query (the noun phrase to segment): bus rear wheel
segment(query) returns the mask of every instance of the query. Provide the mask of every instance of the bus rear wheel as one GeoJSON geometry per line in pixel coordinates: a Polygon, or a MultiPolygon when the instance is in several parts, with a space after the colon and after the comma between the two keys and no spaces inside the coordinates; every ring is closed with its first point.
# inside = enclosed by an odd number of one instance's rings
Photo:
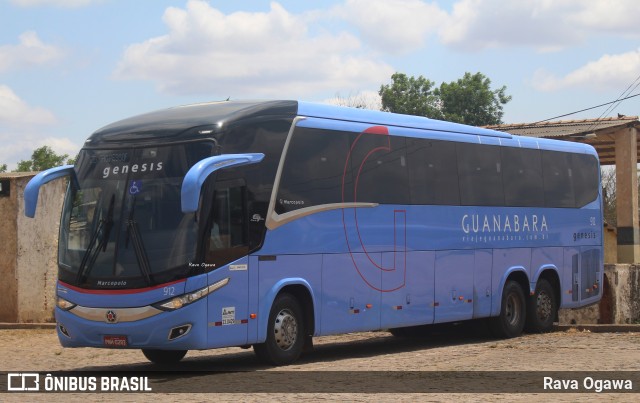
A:
{"type": "Polygon", "coordinates": [[[304,346],[305,337],[305,328],[300,305],[296,298],[289,294],[284,294],[278,295],[271,309],[267,326],[267,337],[264,343],[254,345],[254,350],[257,356],[263,361],[272,365],[287,365],[296,361],[301,354],[304,346]]]}
{"type": "Polygon", "coordinates": [[[494,336],[502,338],[512,338],[521,334],[525,325],[526,315],[526,303],[523,291],[520,285],[516,281],[510,280],[505,285],[502,296],[501,305],[501,310],[499,316],[490,319],[490,329],[494,336]]]}
{"type": "Polygon", "coordinates": [[[186,354],[188,350],[169,350],[147,349],[142,349],[143,353],[148,360],[156,364],[163,365],[169,365],[174,364],[180,361],[186,354]]]}
{"type": "Polygon", "coordinates": [[[528,299],[527,308],[527,319],[525,329],[528,332],[537,333],[548,332],[552,330],[553,324],[557,314],[558,306],[553,286],[545,279],[539,279],[536,286],[535,294],[528,299]]]}

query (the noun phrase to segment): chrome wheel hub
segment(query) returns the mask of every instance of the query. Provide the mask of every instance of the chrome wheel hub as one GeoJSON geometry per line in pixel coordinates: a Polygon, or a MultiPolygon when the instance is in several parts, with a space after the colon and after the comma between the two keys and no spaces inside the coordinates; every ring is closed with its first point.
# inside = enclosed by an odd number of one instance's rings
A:
{"type": "Polygon", "coordinates": [[[292,312],[287,309],[282,309],[275,318],[274,331],[275,341],[279,348],[285,351],[290,349],[294,344],[298,335],[298,325],[296,319],[293,315],[292,312]]]}

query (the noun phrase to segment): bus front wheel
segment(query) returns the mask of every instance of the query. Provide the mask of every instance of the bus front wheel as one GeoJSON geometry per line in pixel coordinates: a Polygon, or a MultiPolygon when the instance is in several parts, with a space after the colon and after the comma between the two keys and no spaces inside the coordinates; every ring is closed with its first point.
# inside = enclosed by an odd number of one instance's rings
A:
{"type": "Polygon", "coordinates": [[[528,332],[537,333],[548,332],[552,330],[554,321],[558,310],[558,306],[553,286],[545,279],[540,279],[537,284],[535,294],[528,299],[527,310],[527,319],[525,328],[528,332]]]}
{"type": "Polygon", "coordinates": [[[289,294],[284,294],[278,295],[271,309],[267,326],[267,337],[264,343],[254,345],[254,350],[257,356],[263,361],[272,365],[287,365],[296,361],[301,354],[304,346],[304,339],[305,331],[301,308],[299,303],[296,298],[289,294]]]}
{"type": "Polygon", "coordinates": [[[146,349],[142,349],[143,353],[148,360],[156,364],[163,365],[169,365],[174,364],[180,361],[186,354],[188,350],[168,350],[146,349]]]}
{"type": "Polygon", "coordinates": [[[502,296],[501,304],[501,308],[499,316],[490,319],[490,327],[493,334],[498,337],[505,338],[512,338],[521,334],[525,325],[526,315],[526,303],[523,291],[520,285],[515,281],[509,280],[505,285],[502,296]]]}

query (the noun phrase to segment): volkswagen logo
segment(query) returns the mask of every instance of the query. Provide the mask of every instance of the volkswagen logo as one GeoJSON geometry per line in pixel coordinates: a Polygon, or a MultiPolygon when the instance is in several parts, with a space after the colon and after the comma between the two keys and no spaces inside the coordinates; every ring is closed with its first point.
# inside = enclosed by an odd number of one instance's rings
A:
{"type": "Polygon", "coordinates": [[[108,310],[105,315],[106,322],[109,323],[116,323],[117,321],[117,317],[116,312],[112,310],[108,310]]]}

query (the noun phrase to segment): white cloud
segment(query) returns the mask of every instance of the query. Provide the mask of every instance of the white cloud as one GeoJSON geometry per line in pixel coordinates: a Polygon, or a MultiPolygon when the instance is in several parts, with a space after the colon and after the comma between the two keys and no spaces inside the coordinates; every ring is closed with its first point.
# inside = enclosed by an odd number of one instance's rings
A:
{"type": "Polygon", "coordinates": [[[6,45],[0,46],[0,72],[16,69],[20,69],[32,66],[45,64],[56,61],[62,57],[63,52],[55,46],[46,44],[41,41],[36,32],[32,31],[27,31],[20,35],[18,45],[6,45]]]}
{"type": "Polygon", "coordinates": [[[497,47],[524,46],[532,47],[540,52],[559,51],[573,45],[584,43],[591,37],[605,33],[620,33],[634,37],[640,36],[636,19],[637,0],[561,0],[527,0],[517,1],[489,0],[461,0],[454,4],[452,12],[439,31],[439,35],[443,44],[466,51],[497,47]]]}
{"type": "Polygon", "coordinates": [[[584,33],[567,24],[567,17],[571,15],[580,4],[589,2],[538,0],[512,1],[507,2],[500,0],[462,0],[455,4],[447,22],[439,32],[441,41],[446,45],[463,50],[480,50],[485,48],[515,46],[531,46],[540,51],[557,51],[581,39],[584,33]]]}
{"type": "Polygon", "coordinates": [[[632,37],[640,37],[640,31],[637,27],[637,0],[525,0],[515,1],[493,0],[459,0],[453,3],[451,11],[447,12],[432,0],[346,0],[341,4],[324,13],[324,17],[336,17],[353,26],[367,45],[391,54],[405,53],[422,47],[433,36],[437,35],[443,45],[464,51],[474,51],[502,47],[531,47],[540,52],[560,51],[570,46],[585,43],[589,38],[606,33],[621,34],[632,37]]]}
{"type": "Polygon", "coordinates": [[[626,53],[610,55],[606,54],[599,59],[588,63],[581,67],[567,74],[563,77],[559,77],[544,70],[539,70],[535,73],[532,83],[535,88],[542,91],[552,91],[568,87],[586,87],[601,90],[609,90],[613,88],[623,89],[636,80],[640,71],[640,48],[626,53]]]}
{"type": "Polygon", "coordinates": [[[9,0],[14,4],[23,7],[51,6],[59,7],[72,8],[81,7],[86,6],[92,3],[98,3],[104,0],[9,0]]]}
{"type": "Polygon", "coordinates": [[[378,85],[393,73],[392,68],[367,54],[359,40],[347,32],[332,34],[324,32],[310,36],[303,16],[294,15],[286,11],[280,4],[273,2],[268,12],[237,12],[226,15],[202,0],[190,0],[185,9],[173,7],[166,9],[163,19],[170,32],[127,47],[114,73],[114,78],[154,80],[161,91],[179,94],[207,93],[219,96],[246,97],[307,97],[315,93],[346,91],[378,85]]]}
{"type": "Polygon", "coordinates": [[[388,53],[405,53],[422,47],[429,36],[437,31],[447,19],[447,13],[438,7],[437,3],[428,3],[421,0],[396,0],[392,2],[385,0],[346,0],[345,4],[335,8],[333,13],[356,27],[364,39],[370,46],[379,48],[388,53]]]}
{"type": "Polygon", "coordinates": [[[26,125],[30,126],[37,125],[50,125],[56,123],[56,119],[53,113],[43,108],[29,106],[26,102],[19,98],[8,86],[0,84],[0,129],[4,126],[9,126],[18,127],[26,125]]]}
{"type": "Polygon", "coordinates": [[[59,154],[68,154],[74,157],[80,147],[67,138],[63,138],[52,136],[46,132],[49,127],[58,123],[58,121],[53,113],[43,108],[31,106],[15,94],[13,90],[7,86],[0,84],[0,145],[0,165],[6,163],[10,170],[15,168],[18,161],[30,158],[31,154],[35,149],[44,145],[48,145],[59,154]]]}
{"type": "Polygon", "coordinates": [[[568,22],[589,29],[605,32],[619,33],[636,37],[640,36],[640,31],[638,28],[638,17],[637,19],[638,5],[637,0],[591,0],[587,1],[579,0],[571,0],[580,5],[579,10],[567,16],[568,22]]]}

